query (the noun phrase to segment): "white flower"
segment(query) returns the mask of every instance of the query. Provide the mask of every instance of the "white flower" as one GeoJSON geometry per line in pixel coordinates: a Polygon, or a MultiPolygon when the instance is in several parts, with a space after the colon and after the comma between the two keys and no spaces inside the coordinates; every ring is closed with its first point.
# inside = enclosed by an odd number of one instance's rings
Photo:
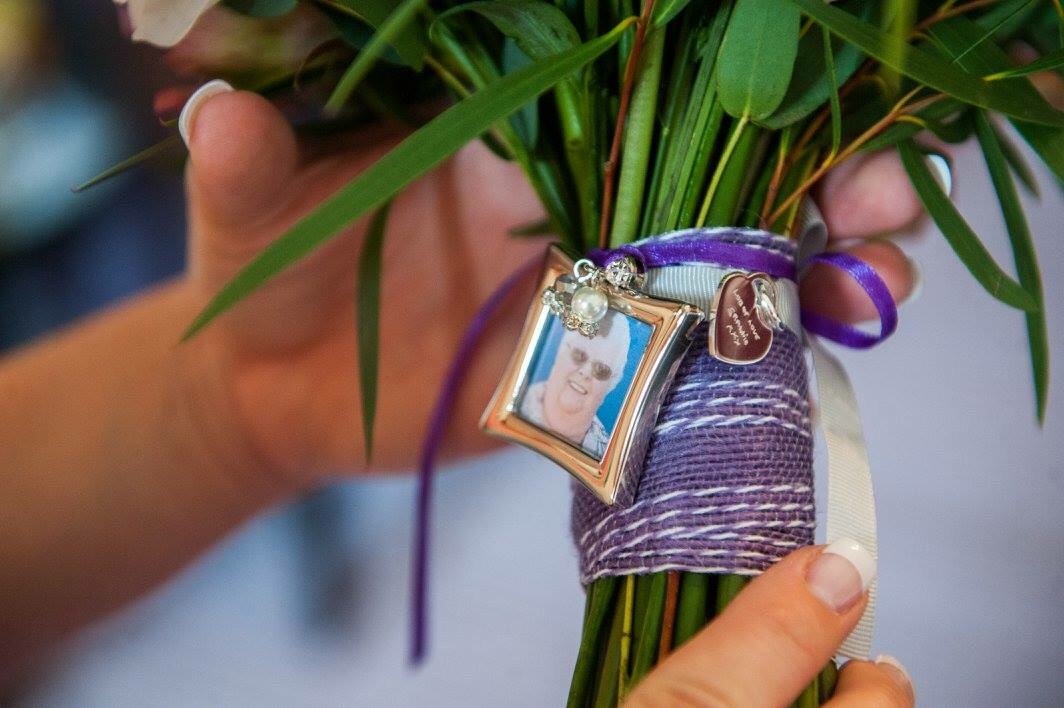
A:
{"type": "Polygon", "coordinates": [[[143,41],[163,47],[173,46],[184,37],[203,13],[220,0],[115,0],[116,4],[127,5],[130,20],[133,30],[132,38],[136,41],[143,41]]]}

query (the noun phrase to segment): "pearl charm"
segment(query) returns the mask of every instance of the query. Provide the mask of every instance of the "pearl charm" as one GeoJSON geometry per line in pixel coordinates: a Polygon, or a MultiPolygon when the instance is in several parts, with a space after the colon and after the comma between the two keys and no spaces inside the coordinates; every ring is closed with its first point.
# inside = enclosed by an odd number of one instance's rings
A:
{"type": "Polygon", "coordinates": [[[571,305],[572,311],[580,320],[590,323],[597,323],[604,318],[608,310],[608,296],[600,290],[589,286],[581,286],[572,294],[571,305]]]}

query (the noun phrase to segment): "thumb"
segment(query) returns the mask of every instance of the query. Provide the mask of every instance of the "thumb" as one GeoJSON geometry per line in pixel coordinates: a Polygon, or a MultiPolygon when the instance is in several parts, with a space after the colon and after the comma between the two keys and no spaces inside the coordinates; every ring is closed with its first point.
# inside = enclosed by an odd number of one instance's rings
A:
{"type": "Polygon", "coordinates": [[[186,101],[179,119],[179,130],[189,150],[189,164],[187,175],[190,215],[194,231],[203,234],[225,234],[266,220],[284,205],[283,188],[291,180],[297,165],[297,148],[294,133],[282,114],[265,99],[251,92],[235,91],[227,82],[216,80],[203,85],[186,101]]]}
{"type": "Polygon", "coordinates": [[[630,706],[670,705],[755,706],[789,705],[832,656],[859,619],[866,603],[866,592],[875,575],[875,560],[854,541],[837,541],[824,548],[805,548],[791,554],[748,585],[716,620],[668,658],[631,693],[630,706]]]}

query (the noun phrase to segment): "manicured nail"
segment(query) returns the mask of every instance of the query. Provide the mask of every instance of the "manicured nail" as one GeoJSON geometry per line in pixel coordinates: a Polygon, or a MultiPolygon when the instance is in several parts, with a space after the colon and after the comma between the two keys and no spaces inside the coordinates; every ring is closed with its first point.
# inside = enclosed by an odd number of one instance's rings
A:
{"type": "Polygon", "coordinates": [[[851,607],[869,587],[876,575],[876,560],[854,539],[842,538],[826,546],[819,557],[810,565],[806,579],[809,589],[814,595],[837,613],[843,613],[851,607]]]}
{"type": "Polygon", "coordinates": [[[204,84],[191,95],[185,103],[181,111],[178,122],[179,132],[187,147],[190,143],[191,135],[196,113],[205,101],[211,97],[219,94],[234,91],[233,87],[226,81],[219,79],[215,79],[204,84]]]}
{"type": "Polygon", "coordinates": [[[951,195],[952,191],[952,174],[949,161],[944,155],[937,153],[929,153],[925,155],[925,160],[939,184],[947,196],[951,195]]]}
{"type": "Polygon", "coordinates": [[[874,663],[884,668],[889,676],[911,697],[915,697],[915,693],[912,681],[903,665],[895,658],[889,655],[881,654],[875,658],[874,663]]]}
{"type": "Polygon", "coordinates": [[[907,296],[899,304],[909,303],[917,299],[922,292],[923,284],[923,274],[922,270],[918,264],[914,259],[907,257],[907,259],[913,281],[912,286],[907,296]]]}

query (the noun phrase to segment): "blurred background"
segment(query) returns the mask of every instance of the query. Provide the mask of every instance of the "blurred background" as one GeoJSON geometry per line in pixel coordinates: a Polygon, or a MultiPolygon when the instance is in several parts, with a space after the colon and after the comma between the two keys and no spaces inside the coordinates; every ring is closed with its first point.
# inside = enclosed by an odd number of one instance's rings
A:
{"type": "MultiPolygon", "coordinates": [[[[450,468],[441,476],[436,504],[430,659],[416,671],[405,665],[413,483],[409,475],[341,483],[256,521],[158,592],[74,638],[19,685],[0,691],[0,703],[16,706],[330,706],[548,706],[564,704],[583,608],[568,528],[568,481],[562,472],[530,453],[512,449],[450,468]]],[[[1045,280],[1053,371],[1048,418],[1041,430],[1035,420],[1022,316],[996,303],[973,282],[932,226],[902,236],[925,274],[921,295],[902,307],[899,333],[872,352],[840,352],[857,388],[876,478],[881,541],[880,604],[876,649],[901,657],[915,679],[921,706],[1060,706],[1064,701],[1064,394],[1059,373],[1064,363],[1064,200],[1058,184],[1037,168],[1043,196],[1026,199],[1045,280]]],[[[183,264],[184,219],[179,164],[144,168],[78,196],[69,188],[168,134],[152,113],[153,92],[172,83],[155,49],[133,46],[121,36],[111,0],[0,0],[0,347],[8,349],[180,271],[183,264]]],[[[962,145],[954,155],[954,199],[1002,263],[1009,263],[1007,245],[978,151],[962,145]]]]}

